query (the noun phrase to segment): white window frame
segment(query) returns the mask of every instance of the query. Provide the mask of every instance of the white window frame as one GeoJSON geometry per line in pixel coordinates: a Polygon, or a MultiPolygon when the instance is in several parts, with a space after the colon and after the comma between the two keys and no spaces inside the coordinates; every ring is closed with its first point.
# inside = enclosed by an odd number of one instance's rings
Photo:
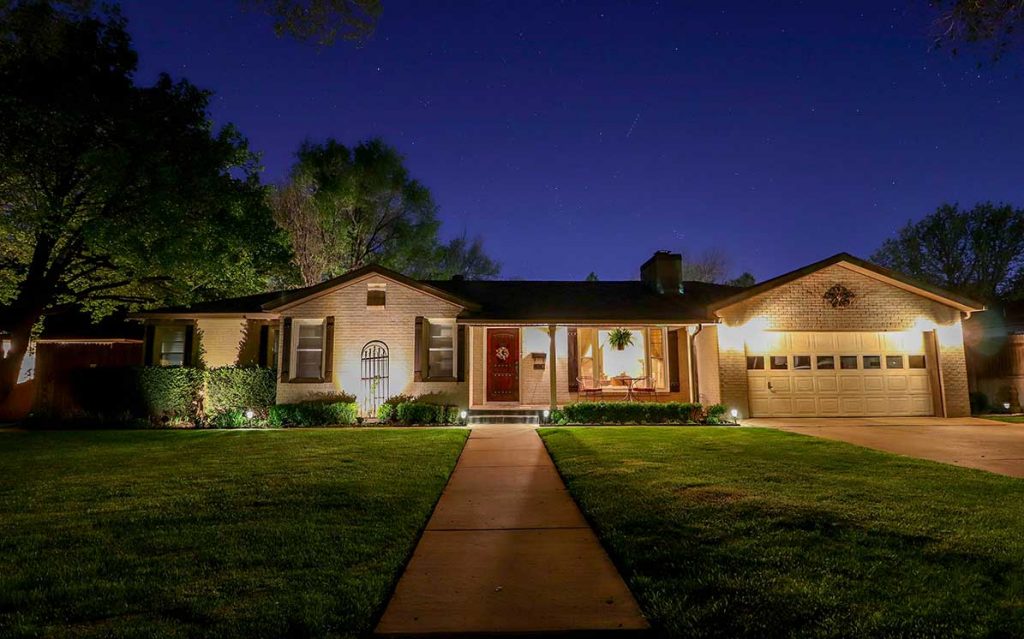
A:
{"type": "Polygon", "coordinates": [[[425,318],[426,324],[424,338],[425,342],[426,372],[425,381],[449,381],[457,379],[458,375],[458,329],[455,318],[439,318],[435,319],[425,318]],[[430,353],[448,351],[448,348],[433,348],[431,344],[431,327],[435,325],[447,325],[451,327],[452,335],[452,366],[450,375],[436,375],[432,373],[430,365],[430,353]]]}
{"type": "Polygon", "coordinates": [[[290,363],[289,380],[293,381],[298,380],[322,380],[324,377],[326,345],[326,318],[320,318],[316,319],[293,319],[292,323],[290,353],[290,363]],[[296,375],[299,365],[298,359],[300,332],[302,326],[316,326],[321,325],[320,360],[319,375],[316,377],[299,377],[296,375]]]}

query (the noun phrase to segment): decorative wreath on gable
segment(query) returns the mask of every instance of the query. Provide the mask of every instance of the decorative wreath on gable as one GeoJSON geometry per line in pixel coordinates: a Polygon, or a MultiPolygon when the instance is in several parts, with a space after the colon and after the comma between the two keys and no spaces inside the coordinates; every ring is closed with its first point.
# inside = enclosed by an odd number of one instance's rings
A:
{"type": "Polygon", "coordinates": [[[501,346],[496,349],[495,354],[497,358],[501,361],[507,361],[510,355],[509,349],[505,346],[501,346]]]}
{"type": "Polygon", "coordinates": [[[823,299],[830,304],[833,308],[842,309],[849,307],[857,295],[842,284],[836,283],[823,294],[823,299]]]}

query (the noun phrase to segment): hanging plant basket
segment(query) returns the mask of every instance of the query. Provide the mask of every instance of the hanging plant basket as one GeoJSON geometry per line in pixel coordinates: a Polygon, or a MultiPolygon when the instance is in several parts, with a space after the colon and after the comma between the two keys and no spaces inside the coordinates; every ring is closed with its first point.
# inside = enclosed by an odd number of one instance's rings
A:
{"type": "Polygon", "coordinates": [[[624,350],[628,346],[633,346],[633,335],[631,331],[623,328],[616,328],[609,332],[608,337],[608,343],[615,348],[620,351],[624,350]]]}

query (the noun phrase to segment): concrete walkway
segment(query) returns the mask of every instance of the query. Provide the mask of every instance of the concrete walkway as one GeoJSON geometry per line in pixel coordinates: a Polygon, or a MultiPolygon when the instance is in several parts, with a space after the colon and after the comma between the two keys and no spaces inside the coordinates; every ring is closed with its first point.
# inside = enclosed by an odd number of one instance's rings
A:
{"type": "Polygon", "coordinates": [[[569,494],[533,426],[489,425],[474,428],[447,486],[376,630],[377,635],[404,636],[462,634],[590,633],[604,631],[639,631],[648,628],[637,604],[569,494]]]}
{"type": "Polygon", "coordinates": [[[1024,478],[1024,425],[1003,423],[979,418],[922,418],[755,418],[743,420],[743,426],[769,427],[801,434],[842,441],[889,452],[1024,478]]]}

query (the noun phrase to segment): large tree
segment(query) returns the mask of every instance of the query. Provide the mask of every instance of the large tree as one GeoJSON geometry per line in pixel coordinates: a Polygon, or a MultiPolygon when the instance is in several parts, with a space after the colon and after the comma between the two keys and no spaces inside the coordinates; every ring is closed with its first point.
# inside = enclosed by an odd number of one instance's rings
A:
{"type": "Polygon", "coordinates": [[[133,78],[137,58],[119,13],[40,1],[0,3],[0,331],[10,336],[11,348],[0,360],[0,403],[10,394],[33,329],[44,315],[82,307],[100,317],[117,306],[185,302],[206,297],[257,291],[283,251],[258,181],[256,159],[237,130],[228,126],[215,131],[207,111],[209,94],[184,81],[163,76],[152,86],[137,86],[133,78]]]}
{"type": "Polygon", "coordinates": [[[332,139],[322,143],[305,142],[300,148],[288,181],[277,189],[271,199],[275,219],[290,239],[294,262],[305,285],[315,284],[325,279],[371,263],[380,264],[414,277],[442,279],[457,275],[473,278],[497,275],[498,265],[485,255],[480,239],[471,241],[464,236],[444,245],[438,241],[439,221],[436,214],[437,208],[428,189],[409,175],[402,156],[393,148],[378,140],[370,140],[350,148],[332,139]]]}
{"type": "Polygon", "coordinates": [[[957,204],[943,204],[933,213],[916,222],[910,220],[893,238],[887,239],[872,257],[875,262],[930,283],[987,302],[1019,295],[1024,289],[1024,210],[1004,204],[981,203],[968,210],[961,210],[957,204]]]}

